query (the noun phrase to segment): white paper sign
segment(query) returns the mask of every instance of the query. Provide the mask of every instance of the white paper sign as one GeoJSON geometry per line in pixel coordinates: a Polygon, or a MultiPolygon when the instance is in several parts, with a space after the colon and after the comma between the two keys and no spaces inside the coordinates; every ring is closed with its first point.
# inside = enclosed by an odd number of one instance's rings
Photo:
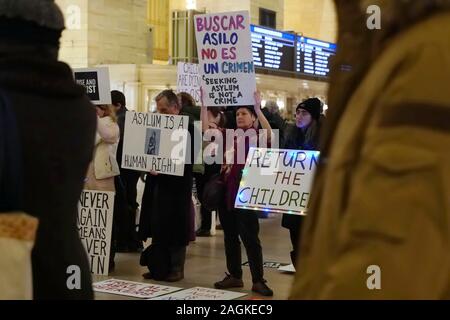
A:
{"type": "Polygon", "coordinates": [[[77,222],[77,226],[81,240],[87,252],[91,271],[95,275],[108,275],[109,269],[109,261],[111,241],[112,228],[114,205],[114,192],[107,192],[88,190],[83,190],[79,200],[77,222]]]}
{"type": "Polygon", "coordinates": [[[316,151],[282,150],[277,149],[251,148],[249,152],[238,193],[235,202],[235,208],[301,215],[306,215],[308,208],[308,204],[313,180],[320,153],[316,151]]]}
{"type": "Polygon", "coordinates": [[[294,273],[296,272],[296,270],[293,264],[289,264],[291,265],[283,266],[279,267],[278,270],[279,271],[281,272],[294,273]]]}
{"type": "Polygon", "coordinates": [[[199,65],[197,64],[178,62],[177,83],[177,93],[185,92],[191,95],[194,99],[197,106],[199,106],[201,101],[200,97],[200,93],[201,79],[199,72],[199,65]]]}
{"type": "Polygon", "coordinates": [[[127,296],[137,298],[148,299],[158,297],[158,296],[168,294],[181,290],[183,288],[172,287],[153,284],[148,284],[129,281],[114,279],[110,279],[104,281],[98,282],[93,284],[93,290],[97,292],[119,295],[127,296]]]}
{"type": "Polygon", "coordinates": [[[164,114],[127,112],[125,121],[124,142],[122,161],[122,168],[146,172],[155,171],[161,174],[183,176],[184,172],[184,166],[186,162],[187,147],[190,140],[188,129],[189,120],[188,116],[162,115],[164,114]]]}
{"type": "Polygon", "coordinates": [[[189,289],[180,291],[168,295],[162,296],[152,299],[153,300],[233,300],[241,297],[246,296],[246,294],[237,292],[228,291],[199,287],[189,289]]]}
{"type": "Polygon", "coordinates": [[[108,105],[112,103],[111,98],[110,82],[109,69],[106,67],[102,67],[100,68],[87,68],[75,69],[73,70],[74,74],[75,82],[80,85],[84,87],[88,96],[93,104],[98,105],[108,105]]]}
{"type": "Polygon", "coordinates": [[[253,60],[251,41],[250,20],[248,11],[195,15],[194,22],[196,35],[200,74],[202,78],[202,86],[205,91],[205,106],[225,106],[254,105],[254,93],[256,89],[255,66],[253,60]]]}

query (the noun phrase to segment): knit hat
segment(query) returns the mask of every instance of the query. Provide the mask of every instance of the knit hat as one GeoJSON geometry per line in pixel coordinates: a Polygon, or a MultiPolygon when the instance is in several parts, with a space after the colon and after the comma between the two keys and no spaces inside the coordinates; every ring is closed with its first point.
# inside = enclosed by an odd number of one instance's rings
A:
{"type": "Polygon", "coordinates": [[[58,45],[61,34],[64,29],[64,17],[59,7],[55,4],[54,0],[0,0],[0,41],[12,41],[22,43],[58,45]]]}
{"type": "Polygon", "coordinates": [[[298,111],[298,109],[303,109],[309,112],[311,115],[313,119],[317,120],[321,119],[320,118],[322,106],[322,102],[317,98],[311,98],[302,102],[297,106],[296,111],[298,111]]]}

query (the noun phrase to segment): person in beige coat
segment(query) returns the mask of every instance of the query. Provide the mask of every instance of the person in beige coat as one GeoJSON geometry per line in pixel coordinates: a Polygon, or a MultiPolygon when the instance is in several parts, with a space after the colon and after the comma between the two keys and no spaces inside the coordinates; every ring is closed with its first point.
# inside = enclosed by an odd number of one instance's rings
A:
{"type": "Polygon", "coordinates": [[[322,134],[321,161],[312,194],[311,211],[303,229],[302,248],[298,271],[290,295],[290,299],[450,299],[450,22],[450,0],[381,1],[358,1],[336,0],[339,19],[339,52],[334,63],[329,94],[329,111],[325,129],[322,134]],[[380,5],[382,16],[382,29],[371,31],[366,26],[368,4],[380,5]]]}
{"type": "Polygon", "coordinates": [[[115,188],[114,177],[121,174],[120,173],[116,158],[117,147],[120,139],[120,133],[113,107],[108,105],[97,105],[96,107],[98,119],[97,124],[97,132],[95,142],[94,158],[89,167],[86,179],[85,186],[85,190],[93,190],[115,192],[115,188]]]}

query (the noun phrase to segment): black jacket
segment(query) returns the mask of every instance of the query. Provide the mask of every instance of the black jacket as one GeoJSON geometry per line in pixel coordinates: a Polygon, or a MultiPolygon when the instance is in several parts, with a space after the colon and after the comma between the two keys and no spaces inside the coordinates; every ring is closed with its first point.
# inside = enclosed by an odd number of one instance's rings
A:
{"type": "MultiPolygon", "coordinates": [[[[319,139],[318,134],[320,130],[322,119],[319,122],[319,127],[317,131],[317,135],[310,140],[311,141],[306,141],[305,135],[302,129],[298,128],[294,125],[287,128],[286,133],[286,139],[284,145],[284,149],[299,150],[319,150],[319,144],[318,146],[319,139]]],[[[300,228],[302,216],[286,214],[283,214],[282,222],[282,226],[289,229],[296,229],[300,228]]]]}
{"type": "Polygon", "coordinates": [[[119,168],[121,168],[121,165],[123,152],[124,136],[125,122],[126,112],[129,110],[125,107],[123,107],[116,113],[117,117],[117,123],[119,127],[120,131],[120,139],[118,145],[116,157],[117,163],[119,164],[119,168]]]}
{"type": "Polygon", "coordinates": [[[2,57],[0,61],[0,84],[1,100],[9,102],[17,120],[19,138],[23,155],[24,201],[23,207],[25,212],[38,218],[39,222],[32,258],[34,299],[93,299],[91,275],[86,252],[80,240],[77,228],[77,207],[87,169],[92,157],[94,139],[96,128],[96,117],[94,108],[84,93],[84,89],[74,83],[71,69],[65,64],[54,61],[30,57],[22,58],[18,57],[8,58],[2,57]],[[81,270],[81,290],[69,290],[66,283],[69,276],[66,269],[70,266],[78,266],[81,270]]]}
{"type": "MultiPolygon", "coordinates": [[[[142,202],[142,207],[139,226],[139,239],[146,242],[147,238],[152,238],[152,244],[156,244],[166,246],[187,246],[190,240],[192,218],[191,213],[193,175],[192,154],[188,152],[191,157],[191,164],[185,164],[184,172],[184,176],[159,175],[155,176],[147,175],[142,202]]],[[[189,127],[189,132],[193,138],[193,124],[190,120],[189,127]]],[[[191,150],[193,150],[193,141],[191,141],[191,150]]]]}

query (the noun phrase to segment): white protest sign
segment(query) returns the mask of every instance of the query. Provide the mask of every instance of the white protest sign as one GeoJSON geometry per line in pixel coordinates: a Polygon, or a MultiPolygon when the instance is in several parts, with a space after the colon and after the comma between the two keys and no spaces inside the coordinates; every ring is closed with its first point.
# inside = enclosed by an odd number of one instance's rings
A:
{"type": "Polygon", "coordinates": [[[202,86],[205,91],[205,106],[225,106],[254,105],[254,93],[256,89],[255,66],[254,66],[251,42],[250,20],[248,11],[233,12],[212,14],[196,15],[194,21],[196,35],[200,74],[202,78],[202,86]]]}
{"type": "Polygon", "coordinates": [[[186,159],[188,142],[190,139],[188,130],[189,120],[188,116],[167,115],[151,113],[147,113],[127,112],[125,121],[124,142],[122,161],[122,168],[146,172],[153,171],[168,175],[183,176],[186,159]]]}
{"type": "Polygon", "coordinates": [[[88,190],[83,190],[79,200],[77,222],[77,226],[81,240],[87,252],[91,273],[98,275],[108,275],[112,228],[114,205],[114,192],[107,192],[88,190]]]}
{"type": "Polygon", "coordinates": [[[167,295],[158,297],[150,300],[233,300],[241,297],[246,296],[246,294],[237,292],[228,291],[199,287],[188,289],[180,291],[167,295]]]}
{"type": "Polygon", "coordinates": [[[84,87],[88,96],[93,104],[98,105],[108,105],[112,103],[111,98],[110,82],[109,69],[106,67],[102,67],[100,68],[88,68],[74,69],[74,78],[76,83],[84,87]]]}
{"type": "MultiPolygon", "coordinates": [[[[194,164],[202,164],[203,162],[203,141],[202,122],[200,121],[195,121],[194,124],[194,137],[192,137],[194,140],[194,157],[193,155],[194,160],[194,164]]],[[[189,145],[188,148],[189,150],[189,145]]]]}
{"type": "Polygon", "coordinates": [[[200,105],[201,100],[200,99],[200,94],[201,78],[199,74],[199,65],[197,64],[179,62],[177,68],[178,66],[177,79],[177,93],[184,92],[190,94],[194,98],[196,105],[200,105]]]}
{"type": "Polygon", "coordinates": [[[157,297],[161,295],[169,294],[177,291],[182,290],[182,288],[172,287],[160,285],[152,284],[148,284],[129,281],[114,279],[110,279],[104,281],[98,282],[93,284],[93,290],[97,292],[119,295],[127,296],[137,298],[148,299],[157,297]]]}
{"type": "Polygon", "coordinates": [[[301,215],[305,215],[308,209],[308,205],[312,184],[320,153],[316,151],[284,150],[258,148],[250,148],[238,193],[235,202],[235,208],[301,215]]]}
{"type": "Polygon", "coordinates": [[[279,267],[278,270],[279,271],[281,272],[294,273],[296,272],[296,270],[293,264],[289,264],[291,265],[283,266],[279,267]]]}

